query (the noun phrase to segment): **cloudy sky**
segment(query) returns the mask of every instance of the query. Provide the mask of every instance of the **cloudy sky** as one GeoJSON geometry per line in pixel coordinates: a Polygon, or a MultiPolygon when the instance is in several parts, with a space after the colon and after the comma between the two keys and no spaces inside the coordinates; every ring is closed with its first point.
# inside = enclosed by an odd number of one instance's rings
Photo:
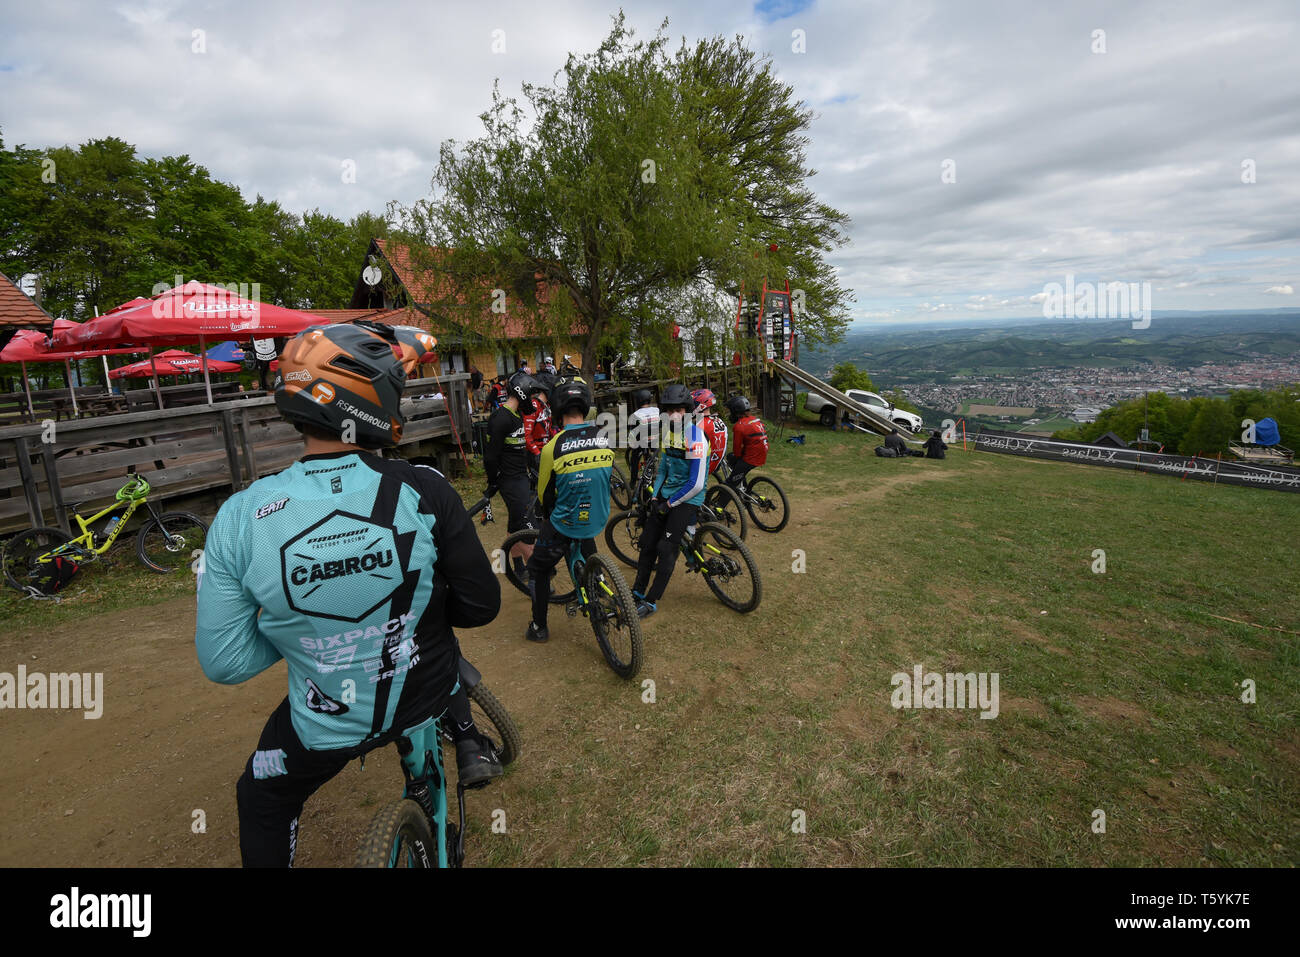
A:
{"type": "MultiPolygon", "coordinates": [[[[816,111],[810,155],[820,196],[852,217],[851,243],[832,258],[856,296],[855,320],[874,323],[943,318],[1040,316],[1046,283],[1149,282],[1155,310],[1300,307],[1300,6],[1294,0],[1218,2],[890,2],[781,0],[741,3],[664,0],[622,5],[640,35],[650,34],[666,14],[672,38],[743,34],[816,111]]],[[[475,137],[495,79],[511,94],[525,81],[548,82],[570,51],[592,51],[607,31],[618,0],[440,2],[387,0],[383,3],[143,0],[25,3],[3,0],[0,36],[0,127],[7,145],[55,146],[114,134],[151,156],[184,153],[251,197],[259,192],[298,212],[316,207],[343,217],[426,196],[441,141],[475,137]],[[341,169],[354,161],[355,183],[344,183],[341,169]]]]}

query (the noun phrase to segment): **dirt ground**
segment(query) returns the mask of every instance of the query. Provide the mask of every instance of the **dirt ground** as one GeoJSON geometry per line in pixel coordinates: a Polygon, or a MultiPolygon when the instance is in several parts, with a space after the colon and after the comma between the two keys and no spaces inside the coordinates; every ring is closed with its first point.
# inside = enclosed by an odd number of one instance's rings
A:
{"type": "MultiPolygon", "coordinates": [[[[287,693],[283,662],[242,685],[222,686],[205,679],[193,650],[195,599],[186,597],[149,607],[107,613],[46,630],[20,629],[0,636],[0,653],[7,671],[104,673],[103,717],[88,721],[80,711],[6,710],[0,752],[5,784],[0,790],[0,866],[238,866],[239,860],[234,786],[268,716],[287,693]],[[207,829],[195,831],[199,810],[207,829]]],[[[622,684],[604,664],[587,623],[552,606],[552,640],[542,647],[522,640],[529,617],[527,601],[502,575],[503,607],[497,619],[486,628],[458,632],[463,650],[523,730],[523,766],[530,752],[563,731],[565,698],[577,678],[607,685],[622,684]]],[[[400,797],[402,780],[395,749],[386,748],[350,765],[309,800],[300,822],[297,866],[349,866],[364,830],[380,806],[400,797]]],[[[646,622],[647,657],[656,656],[655,637],[697,611],[713,615],[720,606],[693,575],[686,585],[676,578],[671,589],[688,614],[646,622]]],[[[511,788],[529,786],[517,767],[502,781],[469,796],[468,817],[489,826],[494,807],[508,803],[511,788]]],[[[503,519],[478,531],[489,553],[506,536],[503,519]]],[[[751,533],[761,550],[775,549],[789,555],[782,537],[751,533]]]]}

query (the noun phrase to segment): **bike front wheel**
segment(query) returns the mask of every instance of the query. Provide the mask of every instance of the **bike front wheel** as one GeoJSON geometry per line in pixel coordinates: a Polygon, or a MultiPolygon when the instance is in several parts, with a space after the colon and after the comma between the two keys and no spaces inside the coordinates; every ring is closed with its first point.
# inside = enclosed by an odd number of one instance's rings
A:
{"type": "Polygon", "coordinates": [[[502,767],[509,766],[517,757],[521,748],[521,736],[511,716],[490,691],[481,683],[468,690],[467,694],[471,704],[471,714],[479,731],[491,739],[501,757],[502,767]]]}
{"type": "Polygon", "coordinates": [[[775,481],[765,476],[747,477],[745,484],[747,491],[746,503],[750,516],[757,527],[766,532],[775,533],[781,531],[789,521],[789,511],[788,500],[784,491],[775,481]]]}
{"type": "Polygon", "coordinates": [[[168,512],[149,519],[141,528],[137,537],[137,556],[145,566],[158,573],[169,573],[191,564],[197,556],[195,552],[204,549],[208,527],[206,523],[197,516],[187,512],[168,512]]]}
{"type": "Polygon", "coordinates": [[[643,661],[643,643],[639,619],[630,589],[615,565],[602,555],[594,554],[587,559],[583,577],[587,603],[587,613],[601,651],[612,670],[621,678],[632,679],[639,671],[643,661]]]}
{"type": "Polygon", "coordinates": [[[739,495],[727,484],[716,484],[709,487],[706,493],[700,517],[705,521],[722,525],[733,531],[742,540],[746,538],[748,525],[745,507],[739,495]]]}
{"type": "Polygon", "coordinates": [[[728,529],[720,525],[707,523],[698,526],[692,544],[692,557],[709,588],[724,605],[740,613],[751,613],[760,605],[762,594],[761,579],[757,565],[748,547],[728,529]]]}
{"type": "Polygon", "coordinates": [[[611,552],[624,564],[635,568],[638,563],[640,551],[639,541],[644,522],[644,516],[640,509],[635,509],[617,513],[611,517],[606,526],[604,535],[605,541],[611,552]]]}
{"type": "MultiPolygon", "coordinates": [[[[511,553],[515,546],[521,544],[535,546],[539,535],[538,529],[522,529],[507,537],[501,547],[501,560],[504,564],[506,577],[518,590],[531,598],[531,576],[527,569],[526,562],[521,562],[517,568],[511,553]]],[[[573,599],[576,593],[576,588],[561,593],[556,590],[556,582],[563,580],[559,577],[566,574],[558,565],[551,579],[551,591],[549,602],[555,604],[564,604],[573,599]]]]}
{"type": "Polygon", "coordinates": [[[14,588],[24,592],[30,586],[43,591],[42,584],[49,576],[49,564],[36,561],[39,557],[72,540],[70,535],[57,528],[49,527],[39,527],[29,529],[9,539],[0,551],[0,561],[5,581],[14,588]]]}
{"type": "Polygon", "coordinates": [[[423,809],[414,800],[402,799],[382,809],[374,818],[366,834],[356,860],[356,866],[362,868],[438,868],[438,854],[437,843],[423,809]]]}

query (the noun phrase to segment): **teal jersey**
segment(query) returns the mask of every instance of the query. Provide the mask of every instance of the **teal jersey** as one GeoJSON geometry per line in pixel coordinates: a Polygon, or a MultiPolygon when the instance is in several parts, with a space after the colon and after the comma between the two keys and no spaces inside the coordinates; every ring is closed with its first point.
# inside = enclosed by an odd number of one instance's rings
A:
{"type": "Polygon", "coordinates": [[[543,447],[539,462],[538,499],[541,513],[560,534],[577,539],[593,538],[600,534],[608,519],[610,508],[610,479],[614,456],[609,439],[594,423],[569,424],[543,447]]]}
{"type": "Polygon", "coordinates": [[[261,479],[224,502],[208,534],[198,581],[196,650],[206,676],[225,684],[245,681],[283,658],[287,663],[292,722],[301,741],[311,750],[357,748],[391,730],[412,727],[443,712],[457,681],[459,656],[453,627],[473,627],[491,622],[500,607],[500,586],[458,495],[437,470],[363,453],[351,452],[308,456],[277,475],[261,479]]]}

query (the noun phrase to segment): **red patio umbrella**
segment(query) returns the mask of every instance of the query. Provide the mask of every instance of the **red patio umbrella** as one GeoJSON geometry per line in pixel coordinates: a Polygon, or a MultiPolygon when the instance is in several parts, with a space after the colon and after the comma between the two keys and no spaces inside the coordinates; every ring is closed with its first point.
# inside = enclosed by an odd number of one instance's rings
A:
{"type": "MultiPolygon", "coordinates": [[[[59,348],[100,347],[127,345],[179,345],[198,342],[203,350],[208,340],[288,337],[314,325],[323,325],[321,318],[306,312],[248,300],[222,287],[191,282],[145,301],[125,304],[72,330],[56,333],[55,344],[59,348]]],[[[206,354],[201,359],[210,404],[211,393],[206,354]]]]}
{"type": "MultiPolygon", "coordinates": [[[[180,350],[167,350],[156,355],[151,358],[114,369],[108,374],[113,378],[147,378],[156,375],[184,375],[199,372],[202,364],[199,356],[180,350]]],[[[239,372],[241,368],[240,364],[209,359],[207,365],[210,370],[219,373],[239,372]]]]}
{"type": "MultiPolygon", "coordinates": [[[[27,363],[62,362],[65,366],[74,413],[79,415],[69,362],[112,354],[125,354],[139,351],[138,349],[126,348],[95,350],[57,351],[48,348],[46,337],[42,333],[32,330],[19,330],[0,352],[0,362],[15,362],[20,364],[30,414],[35,415],[26,370],[27,363]]],[[[54,325],[56,333],[74,328],[79,324],[63,319],[56,319],[54,325]]]]}

